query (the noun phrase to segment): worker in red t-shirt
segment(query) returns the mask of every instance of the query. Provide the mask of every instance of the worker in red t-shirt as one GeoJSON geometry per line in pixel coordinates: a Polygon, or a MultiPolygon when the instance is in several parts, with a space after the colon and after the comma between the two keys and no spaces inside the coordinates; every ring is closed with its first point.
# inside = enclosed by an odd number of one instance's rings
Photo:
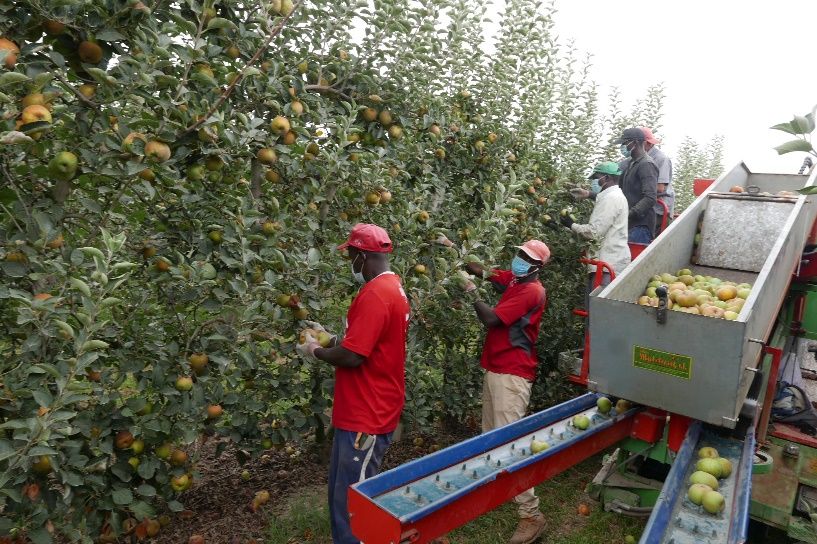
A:
{"type": "Polygon", "coordinates": [[[353,275],[356,281],[363,284],[347,313],[346,333],[340,344],[322,348],[310,334],[296,347],[304,356],[324,360],[335,367],[335,379],[332,423],[335,428],[329,475],[329,498],[331,527],[334,544],[357,544],[361,541],[352,535],[347,504],[348,486],[376,475],[399,421],[405,398],[405,375],[406,342],[410,310],[400,277],[390,271],[387,254],[393,251],[392,243],[385,229],[373,224],[357,224],[353,228],[347,241],[338,249],[348,249],[353,275]]]}
{"type": "MultiPolygon", "coordinates": [[[[478,318],[488,329],[480,364],[485,370],[483,386],[482,428],[485,432],[521,419],[526,415],[538,361],[535,347],[541,318],[547,303],[546,291],[537,276],[550,257],[550,251],[546,243],[531,239],[523,244],[512,261],[510,270],[492,270],[487,278],[502,295],[497,305],[493,308],[481,300],[475,300],[474,305],[478,318]]],[[[521,519],[509,544],[528,544],[540,537],[545,527],[545,518],[539,510],[539,501],[532,488],[515,497],[521,519]]],[[[484,278],[485,270],[475,262],[466,266],[470,272],[484,278]]],[[[469,281],[465,286],[466,292],[477,293],[475,284],[469,281]]]]}

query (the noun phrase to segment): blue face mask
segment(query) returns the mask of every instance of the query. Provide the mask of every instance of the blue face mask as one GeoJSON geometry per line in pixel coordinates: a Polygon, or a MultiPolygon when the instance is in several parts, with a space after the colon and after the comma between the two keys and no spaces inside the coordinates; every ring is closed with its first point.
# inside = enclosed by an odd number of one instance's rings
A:
{"type": "Polygon", "coordinates": [[[628,158],[631,156],[631,152],[629,150],[627,145],[625,144],[621,144],[620,149],[621,154],[623,157],[628,158]]]}
{"type": "MultiPolygon", "coordinates": [[[[366,282],[362,272],[362,265],[359,272],[355,270],[355,263],[357,259],[357,255],[353,261],[352,260],[351,266],[352,276],[355,282],[361,284],[367,283],[366,282]]],[[[359,253],[358,256],[362,256],[362,253],[359,253]]],[[[365,256],[364,258],[363,257],[365,263],[365,256]]]]}
{"type": "Polygon", "coordinates": [[[590,190],[590,194],[597,195],[601,192],[601,188],[598,177],[591,180],[590,190]]]}
{"type": "Polygon", "coordinates": [[[511,263],[511,271],[515,277],[522,277],[528,275],[533,265],[523,259],[517,255],[513,259],[511,263]]]}

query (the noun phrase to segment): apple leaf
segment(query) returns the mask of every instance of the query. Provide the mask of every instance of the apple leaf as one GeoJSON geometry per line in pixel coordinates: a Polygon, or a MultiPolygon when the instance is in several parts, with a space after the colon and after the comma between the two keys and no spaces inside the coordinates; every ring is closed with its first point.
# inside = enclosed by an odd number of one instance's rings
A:
{"type": "Polygon", "coordinates": [[[796,134],[806,134],[810,133],[813,129],[809,120],[806,116],[795,115],[791,125],[797,130],[796,134]]]}
{"type": "Polygon", "coordinates": [[[0,78],[0,87],[28,81],[30,78],[22,73],[16,72],[5,72],[0,78]]]}
{"type": "Polygon", "coordinates": [[[53,541],[51,535],[45,527],[41,527],[27,534],[28,539],[34,544],[51,544],[53,541]]]}
{"type": "Polygon", "coordinates": [[[136,490],[139,495],[146,497],[152,497],[156,495],[156,490],[153,486],[146,484],[141,484],[136,490]]]}
{"type": "Polygon", "coordinates": [[[127,505],[133,503],[133,496],[132,492],[128,489],[121,488],[113,491],[112,498],[115,504],[120,505],[127,505]]]}
{"type": "Polygon", "coordinates": [[[2,188],[0,191],[0,203],[7,205],[17,200],[17,196],[15,192],[9,188],[2,188]]]}
{"type": "Polygon", "coordinates": [[[811,144],[805,140],[801,139],[795,139],[797,140],[792,140],[774,148],[778,153],[780,155],[792,152],[802,151],[805,152],[813,152],[814,150],[811,144]]]}
{"type": "Polygon", "coordinates": [[[135,501],[128,507],[130,511],[134,514],[134,517],[138,519],[151,518],[155,517],[156,513],[154,508],[147,503],[143,501],[135,501]]]}
{"type": "Polygon", "coordinates": [[[106,84],[110,83],[110,77],[104,70],[97,68],[92,67],[88,67],[86,70],[95,80],[102,84],[106,84]]]}
{"type": "Polygon", "coordinates": [[[207,30],[218,29],[237,29],[237,26],[230,20],[218,17],[215,17],[208,22],[207,26],[207,30]]]}
{"type": "Polygon", "coordinates": [[[125,37],[117,31],[113,29],[104,29],[95,33],[95,39],[99,40],[114,42],[121,41],[125,40],[125,37]]]}
{"type": "Polygon", "coordinates": [[[777,130],[785,132],[789,134],[796,134],[795,129],[790,122],[783,122],[785,123],[780,123],[769,128],[773,130],[777,130]]]}

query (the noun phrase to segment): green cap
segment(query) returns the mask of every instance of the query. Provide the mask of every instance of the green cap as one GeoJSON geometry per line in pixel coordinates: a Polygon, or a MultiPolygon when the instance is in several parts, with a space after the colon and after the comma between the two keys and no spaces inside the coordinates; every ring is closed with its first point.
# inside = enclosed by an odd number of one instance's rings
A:
{"type": "Polygon", "coordinates": [[[590,179],[598,177],[599,174],[606,175],[613,175],[617,176],[621,175],[621,170],[620,172],[617,162],[608,161],[607,162],[603,162],[596,165],[590,177],[590,179]]]}

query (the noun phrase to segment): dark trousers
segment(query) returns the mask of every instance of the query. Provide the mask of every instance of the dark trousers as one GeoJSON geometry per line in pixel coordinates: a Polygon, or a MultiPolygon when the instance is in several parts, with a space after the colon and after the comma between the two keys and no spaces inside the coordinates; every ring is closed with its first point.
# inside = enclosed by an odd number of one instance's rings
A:
{"type": "Polygon", "coordinates": [[[349,486],[376,475],[391,441],[392,433],[381,435],[367,435],[363,433],[335,429],[330,463],[328,489],[331,529],[334,544],[360,544],[360,539],[354,537],[351,531],[347,500],[349,486]]]}
{"type": "Polygon", "coordinates": [[[647,226],[643,225],[639,225],[629,229],[628,238],[628,242],[638,243],[643,244],[650,244],[653,239],[653,234],[647,226]]]}
{"type": "MultiPolygon", "coordinates": [[[[655,237],[657,237],[661,232],[661,224],[664,217],[664,215],[662,214],[656,214],[656,218],[655,237]]],[[[668,218],[666,227],[668,228],[672,220],[668,218]]]]}

